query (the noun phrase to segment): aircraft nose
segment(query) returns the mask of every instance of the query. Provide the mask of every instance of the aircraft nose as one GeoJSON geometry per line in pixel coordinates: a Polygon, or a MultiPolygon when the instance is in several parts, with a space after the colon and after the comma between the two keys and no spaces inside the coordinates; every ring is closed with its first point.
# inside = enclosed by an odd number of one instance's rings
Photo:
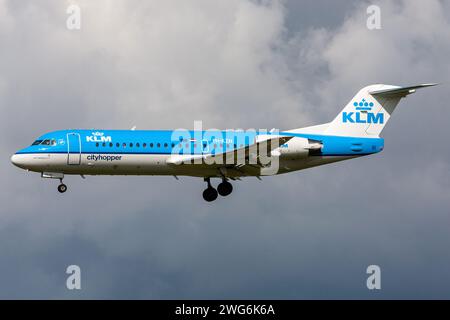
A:
{"type": "Polygon", "coordinates": [[[25,161],[24,157],[18,154],[14,154],[13,156],[12,154],[11,160],[12,164],[20,168],[25,168],[25,161]]]}
{"type": "Polygon", "coordinates": [[[11,160],[12,164],[16,165],[17,167],[19,163],[19,159],[18,155],[15,154],[11,156],[11,160]]]}

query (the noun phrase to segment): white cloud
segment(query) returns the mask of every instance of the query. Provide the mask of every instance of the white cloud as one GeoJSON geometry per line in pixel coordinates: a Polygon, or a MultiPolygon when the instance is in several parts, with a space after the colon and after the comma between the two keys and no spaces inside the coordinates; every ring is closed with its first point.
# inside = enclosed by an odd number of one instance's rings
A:
{"type": "MultiPolygon", "coordinates": [[[[187,2],[171,1],[145,3],[124,1],[81,1],[82,27],[80,31],[65,30],[65,3],[39,6],[29,3],[11,17],[16,27],[3,39],[8,50],[3,53],[3,63],[10,64],[20,58],[20,68],[8,69],[10,82],[20,85],[24,95],[37,98],[32,101],[15,97],[23,109],[29,110],[39,104],[39,110],[46,112],[60,112],[58,117],[65,126],[74,127],[99,125],[123,128],[136,125],[140,128],[192,127],[194,120],[203,119],[207,127],[221,127],[225,124],[232,127],[278,127],[286,123],[281,113],[293,113],[300,121],[303,117],[299,96],[290,89],[286,74],[275,68],[275,61],[280,60],[273,48],[277,46],[283,31],[283,7],[276,2],[264,4],[238,0],[219,4],[208,1],[187,2]],[[26,55],[17,55],[17,50],[22,50],[26,55]]],[[[18,114],[8,110],[12,117],[18,114]]]]}

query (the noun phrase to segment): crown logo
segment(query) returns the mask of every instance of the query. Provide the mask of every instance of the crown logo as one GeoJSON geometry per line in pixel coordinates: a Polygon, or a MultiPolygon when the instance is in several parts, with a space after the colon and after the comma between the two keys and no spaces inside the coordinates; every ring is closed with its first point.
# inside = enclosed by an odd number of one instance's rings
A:
{"type": "Polygon", "coordinates": [[[368,111],[371,110],[374,105],[374,103],[372,102],[368,102],[363,98],[360,102],[356,102],[356,100],[353,104],[356,108],[356,110],[368,111]]]}
{"type": "Polygon", "coordinates": [[[102,136],[105,134],[102,132],[100,132],[96,131],[98,132],[92,132],[92,135],[95,136],[102,136]]]}

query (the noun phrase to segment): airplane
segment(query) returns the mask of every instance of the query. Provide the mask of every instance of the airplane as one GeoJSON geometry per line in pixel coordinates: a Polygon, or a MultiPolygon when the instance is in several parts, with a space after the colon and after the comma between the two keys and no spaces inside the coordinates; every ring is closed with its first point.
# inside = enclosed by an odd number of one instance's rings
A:
{"type": "Polygon", "coordinates": [[[49,132],[37,138],[32,145],[18,151],[11,157],[11,161],[15,166],[30,171],[41,173],[42,178],[60,179],[58,190],[61,194],[67,191],[67,186],[62,182],[65,175],[115,175],[157,175],[190,176],[203,178],[207,185],[203,193],[203,199],[209,202],[217,199],[219,195],[226,197],[233,192],[232,181],[251,176],[259,178],[263,176],[281,174],[378,153],[384,149],[384,139],[379,136],[400,100],[418,89],[437,85],[430,83],[404,87],[381,84],[369,85],[360,90],[331,122],[323,124],[285,131],[255,131],[231,130],[210,132],[201,130],[121,130],[64,130],[49,132]],[[216,189],[211,184],[211,178],[218,178],[222,180],[216,189]]]}

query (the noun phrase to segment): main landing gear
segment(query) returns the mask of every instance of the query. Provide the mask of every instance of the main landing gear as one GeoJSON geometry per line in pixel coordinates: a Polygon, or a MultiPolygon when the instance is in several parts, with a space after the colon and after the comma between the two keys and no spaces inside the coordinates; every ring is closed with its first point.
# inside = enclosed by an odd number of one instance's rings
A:
{"type": "Polygon", "coordinates": [[[210,202],[211,202],[217,199],[218,195],[218,193],[216,189],[212,187],[210,182],[210,178],[206,178],[204,179],[207,183],[207,187],[203,192],[203,197],[205,201],[210,202]]]}
{"type": "Polygon", "coordinates": [[[204,179],[207,183],[207,187],[203,192],[203,197],[205,201],[210,202],[211,202],[217,199],[219,193],[222,196],[227,196],[232,193],[233,188],[231,183],[229,182],[224,178],[222,182],[218,185],[217,190],[213,188],[210,182],[210,178],[206,178],[204,179]]]}
{"type": "Polygon", "coordinates": [[[60,179],[60,183],[57,188],[60,193],[63,193],[67,191],[67,187],[64,183],[63,185],[62,179],[60,179]]]}
{"type": "Polygon", "coordinates": [[[217,188],[218,193],[222,196],[227,196],[232,193],[233,189],[233,187],[231,183],[224,179],[223,179],[222,183],[219,184],[217,188]]]}

